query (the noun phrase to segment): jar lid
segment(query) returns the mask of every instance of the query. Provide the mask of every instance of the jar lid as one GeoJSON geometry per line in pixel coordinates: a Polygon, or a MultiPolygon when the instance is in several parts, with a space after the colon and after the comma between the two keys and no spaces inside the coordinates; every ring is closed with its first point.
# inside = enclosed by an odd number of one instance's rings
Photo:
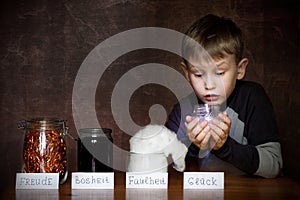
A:
{"type": "Polygon", "coordinates": [[[19,121],[18,128],[21,129],[39,129],[56,128],[66,128],[66,121],[62,119],[56,118],[44,117],[41,117],[37,118],[32,118],[27,120],[23,120],[19,121]]]}

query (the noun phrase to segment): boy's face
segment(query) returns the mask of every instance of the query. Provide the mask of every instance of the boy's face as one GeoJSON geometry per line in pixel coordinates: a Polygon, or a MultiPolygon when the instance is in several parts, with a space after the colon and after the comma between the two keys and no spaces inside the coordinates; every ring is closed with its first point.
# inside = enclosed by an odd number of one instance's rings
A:
{"type": "Polygon", "coordinates": [[[241,80],[244,76],[245,72],[248,61],[246,58],[243,59],[237,64],[235,60],[235,56],[230,54],[225,54],[224,58],[214,59],[209,59],[209,61],[203,61],[198,62],[191,60],[187,67],[183,61],[181,64],[185,74],[186,78],[190,83],[199,99],[205,103],[212,104],[220,104],[224,103],[231,94],[235,88],[236,80],[241,80]]]}

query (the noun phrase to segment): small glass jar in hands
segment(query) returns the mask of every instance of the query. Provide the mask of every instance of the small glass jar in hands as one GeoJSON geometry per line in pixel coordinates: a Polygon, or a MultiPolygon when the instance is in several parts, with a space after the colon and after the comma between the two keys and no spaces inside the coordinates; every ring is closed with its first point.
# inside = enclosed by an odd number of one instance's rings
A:
{"type": "MultiPolygon", "coordinates": [[[[210,124],[212,120],[218,117],[218,114],[222,112],[221,105],[217,104],[197,104],[199,105],[195,105],[194,108],[193,112],[191,115],[192,118],[200,117],[199,123],[200,123],[206,120],[210,124]]],[[[209,153],[212,148],[210,144],[207,149],[200,149],[198,156],[199,158],[203,158],[209,153]]],[[[211,138],[209,138],[211,145],[212,143],[211,138]]],[[[212,146],[214,146],[213,144],[212,146]]]]}
{"type": "Polygon", "coordinates": [[[211,104],[197,104],[199,105],[195,105],[194,108],[192,115],[191,115],[193,118],[198,117],[200,118],[200,122],[201,122],[205,120],[209,122],[210,123],[212,119],[216,118],[221,111],[221,106],[218,104],[215,105],[211,104]]]}

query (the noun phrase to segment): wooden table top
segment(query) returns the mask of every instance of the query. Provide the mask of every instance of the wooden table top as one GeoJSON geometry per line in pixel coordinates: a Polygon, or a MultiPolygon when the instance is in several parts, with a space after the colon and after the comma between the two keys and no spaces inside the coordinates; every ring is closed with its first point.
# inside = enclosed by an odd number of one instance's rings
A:
{"type": "MultiPolygon", "coordinates": [[[[148,200],[157,199],[162,200],[169,199],[175,200],[212,199],[228,199],[232,200],[237,199],[252,199],[256,200],[261,199],[276,199],[291,200],[295,199],[300,200],[300,183],[294,179],[284,176],[273,179],[267,179],[256,177],[244,176],[225,173],[224,178],[225,179],[224,190],[215,190],[183,189],[183,173],[176,171],[170,167],[168,171],[168,189],[126,189],[125,178],[126,174],[123,172],[115,171],[115,188],[110,190],[71,190],[71,176],[69,176],[66,182],[59,186],[59,190],[21,190],[9,189],[3,194],[1,199],[52,199],[103,199],[119,199],[148,200]]],[[[190,169],[187,171],[194,171],[194,169],[190,169]]]]}

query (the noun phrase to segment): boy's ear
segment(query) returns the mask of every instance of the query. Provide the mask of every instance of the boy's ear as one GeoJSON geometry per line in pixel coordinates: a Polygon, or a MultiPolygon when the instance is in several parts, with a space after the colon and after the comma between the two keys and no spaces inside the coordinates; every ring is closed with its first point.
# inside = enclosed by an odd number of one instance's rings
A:
{"type": "Polygon", "coordinates": [[[180,64],[181,67],[184,73],[186,79],[190,82],[188,72],[188,67],[183,60],[180,64]]]}
{"type": "Polygon", "coordinates": [[[248,64],[248,60],[247,58],[243,58],[238,64],[237,79],[238,80],[240,80],[244,78],[246,71],[247,66],[248,64]]]}

